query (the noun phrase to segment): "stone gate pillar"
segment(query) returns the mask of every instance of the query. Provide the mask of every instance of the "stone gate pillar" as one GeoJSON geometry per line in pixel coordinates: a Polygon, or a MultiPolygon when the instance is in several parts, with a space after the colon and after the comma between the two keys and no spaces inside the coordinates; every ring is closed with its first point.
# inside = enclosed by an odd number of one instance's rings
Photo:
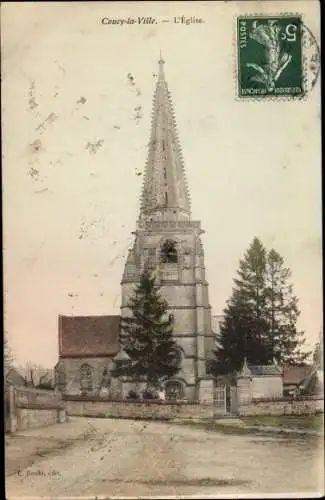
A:
{"type": "Polygon", "coordinates": [[[238,403],[239,405],[244,404],[249,404],[252,400],[252,376],[251,372],[248,367],[246,358],[245,358],[243,367],[241,371],[237,375],[237,387],[238,403]]]}
{"type": "Polygon", "coordinates": [[[208,403],[213,404],[214,400],[214,390],[215,384],[214,379],[210,378],[207,377],[200,380],[199,385],[199,399],[200,403],[208,403]]]}

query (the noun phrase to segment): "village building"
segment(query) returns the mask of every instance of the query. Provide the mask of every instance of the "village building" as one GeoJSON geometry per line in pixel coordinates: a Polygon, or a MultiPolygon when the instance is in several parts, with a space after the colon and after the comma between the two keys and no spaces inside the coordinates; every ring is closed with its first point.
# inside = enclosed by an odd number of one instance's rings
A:
{"type": "Polygon", "coordinates": [[[254,365],[248,364],[246,358],[242,368],[236,375],[236,382],[239,402],[244,402],[256,399],[262,399],[267,398],[271,399],[276,398],[281,398],[283,395],[283,370],[275,361],[271,364],[267,365],[254,365]]]}
{"type": "Polygon", "coordinates": [[[314,364],[305,364],[300,366],[295,366],[289,365],[283,367],[283,392],[285,396],[291,396],[301,394],[309,396],[322,396],[324,392],[323,374],[323,370],[318,369],[314,364]]]}
{"type": "Polygon", "coordinates": [[[25,387],[27,384],[26,380],[22,374],[12,365],[9,365],[7,372],[5,376],[5,386],[7,386],[11,385],[17,387],[25,387]]]}
{"type": "Polygon", "coordinates": [[[55,386],[59,391],[69,395],[99,395],[108,392],[111,384],[111,378],[110,373],[113,366],[113,359],[120,350],[119,341],[119,332],[120,316],[66,316],[60,315],[58,325],[59,355],[59,360],[55,368],[55,386]]]}
{"type": "MultiPolygon", "coordinates": [[[[212,400],[214,382],[207,372],[207,367],[215,348],[215,335],[212,330],[208,285],[205,270],[204,252],[201,237],[204,232],[199,221],[192,220],[189,192],[171,98],[164,73],[164,61],[160,58],[158,75],[153,103],[152,125],[139,215],[136,225],[134,243],[128,254],[122,279],[121,318],[130,314],[129,301],[145,267],[149,266],[155,273],[162,295],[166,299],[173,322],[173,334],[178,346],[178,353],[181,368],[177,376],[165,381],[165,394],[171,393],[188,400],[212,400]]],[[[112,393],[125,397],[135,387],[131,381],[123,380],[118,383],[109,376],[113,363],[119,360],[113,357],[119,354],[118,335],[120,318],[115,316],[91,317],[75,317],[59,316],[59,361],[56,367],[56,385],[69,394],[101,393],[103,384],[109,386],[112,393]]],[[[139,380],[137,390],[142,385],[139,380]]]]}

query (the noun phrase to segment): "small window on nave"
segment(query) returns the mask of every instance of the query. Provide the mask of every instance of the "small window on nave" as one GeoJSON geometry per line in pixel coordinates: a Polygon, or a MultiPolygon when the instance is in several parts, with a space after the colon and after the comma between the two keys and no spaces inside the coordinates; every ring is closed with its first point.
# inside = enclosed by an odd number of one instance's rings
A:
{"type": "Polygon", "coordinates": [[[161,251],[161,262],[164,263],[177,263],[178,261],[178,257],[177,252],[176,245],[175,241],[171,240],[166,240],[162,246],[161,251]]]}
{"type": "Polygon", "coordinates": [[[92,367],[88,364],[82,364],[80,368],[80,387],[82,392],[88,392],[93,390],[93,371],[92,367]]]}

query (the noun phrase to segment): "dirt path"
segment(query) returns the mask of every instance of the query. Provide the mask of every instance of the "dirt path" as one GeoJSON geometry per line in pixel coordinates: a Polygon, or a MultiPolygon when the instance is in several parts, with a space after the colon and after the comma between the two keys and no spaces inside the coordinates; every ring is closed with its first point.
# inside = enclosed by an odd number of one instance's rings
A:
{"type": "Polygon", "coordinates": [[[211,495],[215,497],[225,495],[276,493],[310,493],[324,491],[322,480],[323,462],[321,444],[309,439],[295,440],[224,434],[164,423],[115,420],[74,418],[67,424],[25,432],[14,438],[16,445],[8,445],[7,452],[8,475],[6,480],[7,498],[45,496],[49,497],[122,496],[211,495]],[[46,443],[47,448],[42,456],[35,454],[35,446],[22,443],[38,442],[38,452],[42,455],[42,442],[46,443]],[[17,451],[18,441],[21,446],[20,457],[17,451]],[[65,442],[69,437],[70,441],[68,447],[65,442]],[[52,451],[49,443],[52,439],[52,451]]]}

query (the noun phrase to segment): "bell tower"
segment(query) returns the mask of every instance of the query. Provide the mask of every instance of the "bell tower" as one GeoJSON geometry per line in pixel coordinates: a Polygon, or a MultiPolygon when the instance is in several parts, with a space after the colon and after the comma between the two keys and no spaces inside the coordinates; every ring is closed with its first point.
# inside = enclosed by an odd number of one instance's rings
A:
{"type": "Polygon", "coordinates": [[[160,55],[158,76],[153,101],[151,132],[139,213],[133,246],[129,251],[122,280],[122,293],[121,316],[127,316],[129,300],[146,264],[155,270],[157,280],[161,286],[161,293],[168,303],[170,312],[175,320],[173,334],[181,350],[181,371],[171,380],[166,382],[166,392],[169,384],[177,385],[183,397],[189,400],[202,399],[208,385],[207,362],[212,356],[212,351],[215,347],[211,324],[211,310],[205,273],[204,254],[201,237],[204,232],[199,221],[192,221],[189,192],[171,97],[165,77],[164,70],[165,61],[160,55]]]}

